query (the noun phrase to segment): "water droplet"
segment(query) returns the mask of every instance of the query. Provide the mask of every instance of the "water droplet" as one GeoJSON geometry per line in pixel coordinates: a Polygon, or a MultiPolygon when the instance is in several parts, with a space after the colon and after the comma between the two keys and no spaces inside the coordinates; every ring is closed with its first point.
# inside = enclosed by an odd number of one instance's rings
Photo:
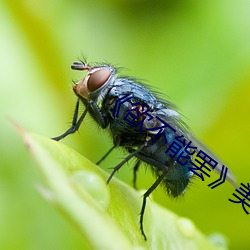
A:
{"type": "Polygon", "coordinates": [[[195,233],[195,227],[193,223],[189,219],[185,218],[179,218],[177,221],[177,226],[178,224],[179,228],[184,235],[185,236],[189,238],[193,237],[195,233]]]}

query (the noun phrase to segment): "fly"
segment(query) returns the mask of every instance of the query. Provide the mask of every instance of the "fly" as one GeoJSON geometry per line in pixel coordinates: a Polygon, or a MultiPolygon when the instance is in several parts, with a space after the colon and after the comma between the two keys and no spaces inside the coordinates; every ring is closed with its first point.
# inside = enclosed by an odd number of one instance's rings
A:
{"type": "MultiPolygon", "coordinates": [[[[222,164],[219,160],[215,161],[211,156],[212,154],[205,146],[195,139],[181,118],[174,105],[168,101],[160,98],[153,91],[149,90],[148,86],[127,77],[119,77],[115,68],[107,64],[91,66],[84,62],[74,62],[71,67],[74,70],[80,70],[87,71],[87,75],[73,86],[73,90],[78,98],[76,104],[71,127],[63,134],[52,139],[58,141],[78,130],[88,112],[98,125],[103,129],[108,129],[113,139],[113,146],[98,163],[108,156],[114,148],[119,147],[125,148],[128,154],[122,162],[115,167],[107,181],[108,184],[114,175],[126,162],[135,157],[137,159],[134,168],[134,187],[136,180],[136,172],[142,163],[148,164],[156,177],[156,180],[148,190],[144,193],[140,216],[140,229],[145,240],[146,240],[146,235],[143,228],[143,218],[146,206],[147,197],[152,193],[159,184],[162,184],[169,195],[175,197],[183,194],[195,175],[199,176],[191,160],[197,155],[205,161],[210,156],[210,161],[206,161],[211,169],[221,174],[222,164]],[[85,107],[84,111],[79,117],[79,109],[80,101],[85,107]],[[198,151],[197,146],[202,150],[198,151]]],[[[227,180],[236,186],[234,177],[228,170],[227,180]]],[[[209,169],[205,165],[204,168],[209,169]]]]}

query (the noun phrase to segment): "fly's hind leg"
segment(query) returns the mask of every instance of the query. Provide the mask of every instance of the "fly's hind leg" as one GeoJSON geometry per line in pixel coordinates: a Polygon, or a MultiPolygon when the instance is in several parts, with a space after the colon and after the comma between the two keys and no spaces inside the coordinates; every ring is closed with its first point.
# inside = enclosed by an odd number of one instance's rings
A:
{"type": "Polygon", "coordinates": [[[144,214],[146,206],[146,200],[148,197],[157,187],[162,181],[164,178],[166,174],[164,171],[163,174],[161,174],[149,189],[144,193],[143,197],[143,201],[141,210],[140,215],[140,229],[142,234],[144,238],[144,240],[147,240],[146,234],[145,234],[143,226],[143,222],[144,214]]]}
{"type": "Polygon", "coordinates": [[[138,159],[135,164],[133,170],[133,186],[136,190],[137,189],[136,184],[137,176],[137,172],[140,166],[141,162],[139,159],[138,159]]]}

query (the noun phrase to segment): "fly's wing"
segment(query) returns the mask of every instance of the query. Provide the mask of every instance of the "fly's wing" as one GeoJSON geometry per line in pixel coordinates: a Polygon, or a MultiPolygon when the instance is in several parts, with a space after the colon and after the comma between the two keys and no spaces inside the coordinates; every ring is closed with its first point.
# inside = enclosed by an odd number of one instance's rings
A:
{"type": "MultiPolygon", "coordinates": [[[[197,139],[192,135],[190,135],[190,140],[192,141],[193,145],[197,146],[198,149],[201,149],[207,154],[218,162],[218,164],[214,170],[217,174],[220,174],[222,170],[222,166],[225,165],[210,149],[197,139]]],[[[232,172],[228,169],[227,173],[226,180],[230,183],[236,188],[238,188],[238,186],[236,182],[236,179],[232,172]]]]}
{"type": "Polygon", "coordinates": [[[143,126],[147,129],[151,129],[156,128],[156,131],[152,130],[149,132],[153,134],[158,133],[157,128],[164,127],[167,125],[172,126],[170,127],[178,131],[179,133],[182,129],[184,134],[185,133],[184,130],[187,130],[182,125],[181,118],[180,114],[176,111],[172,109],[165,109],[167,108],[155,111],[149,112],[148,111],[148,115],[150,115],[154,118],[152,119],[145,120],[143,126]]]}
{"type": "MultiPolygon", "coordinates": [[[[153,117],[157,117],[161,119],[159,120],[160,119],[145,120],[144,125],[147,128],[151,128],[163,126],[165,122],[166,123],[176,130],[176,134],[180,135],[184,135],[184,137],[190,141],[192,141],[192,145],[196,146],[198,150],[202,150],[203,151],[219,163],[217,165],[214,171],[218,174],[220,174],[222,170],[223,165],[224,165],[222,161],[216,156],[214,154],[210,149],[192,135],[192,133],[186,124],[181,120],[181,116],[176,110],[172,109],[162,109],[151,113],[150,113],[153,117]]],[[[226,179],[229,183],[230,183],[236,188],[238,188],[238,185],[236,183],[236,178],[228,168],[226,179]]],[[[151,134],[155,134],[160,130],[156,130],[150,131],[151,134]]]]}

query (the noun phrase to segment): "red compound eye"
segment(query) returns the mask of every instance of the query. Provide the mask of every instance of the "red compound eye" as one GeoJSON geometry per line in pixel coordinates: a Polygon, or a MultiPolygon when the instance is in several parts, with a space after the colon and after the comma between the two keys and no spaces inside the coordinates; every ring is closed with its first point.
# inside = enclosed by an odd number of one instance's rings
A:
{"type": "Polygon", "coordinates": [[[102,86],[108,79],[111,73],[110,72],[108,69],[103,68],[103,69],[98,70],[93,73],[90,75],[88,80],[87,85],[89,91],[92,92],[96,90],[102,86]]]}

